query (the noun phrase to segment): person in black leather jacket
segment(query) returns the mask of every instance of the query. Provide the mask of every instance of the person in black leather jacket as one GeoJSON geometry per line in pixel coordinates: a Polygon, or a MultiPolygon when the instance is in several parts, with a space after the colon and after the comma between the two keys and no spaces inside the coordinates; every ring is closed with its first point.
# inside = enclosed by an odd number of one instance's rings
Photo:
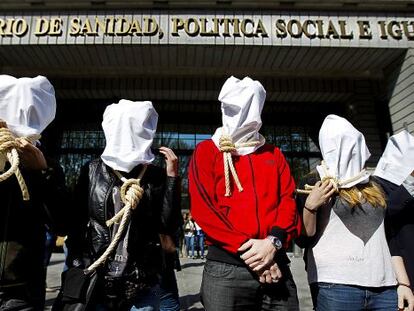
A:
{"type": "MultiPolygon", "coordinates": [[[[24,201],[15,174],[0,183],[0,310],[31,310],[38,311],[43,310],[45,289],[45,271],[43,267],[45,239],[45,225],[61,234],[65,234],[64,223],[61,219],[66,219],[68,196],[65,185],[63,172],[59,165],[46,157],[36,142],[31,143],[20,137],[25,137],[29,134],[40,133],[53,119],[55,112],[55,100],[53,86],[43,77],[15,79],[9,76],[0,76],[0,119],[0,128],[8,128],[17,139],[20,162],[19,167],[28,189],[30,200],[24,201]]],[[[10,164],[6,162],[5,171],[9,168],[10,164]]]]}
{"type": "Polygon", "coordinates": [[[128,179],[137,177],[144,164],[148,166],[140,184],[144,190],[144,194],[137,206],[132,212],[130,225],[123,242],[123,247],[127,250],[125,266],[119,277],[114,278],[113,264],[114,260],[122,261],[118,252],[112,256],[99,271],[98,285],[99,289],[91,305],[96,306],[104,310],[138,310],[142,307],[150,307],[157,311],[159,302],[156,293],[160,273],[164,266],[164,258],[160,236],[173,235],[179,225],[180,217],[180,201],[177,158],[171,150],[165,147],[158,149],[165,156],[166,170],[150,163],[154,157],[150,149],[157,121],[148,122],[149,119],[158,117],[150,102],[132,102],[123,100],[118,104],[112,104],[105,113],[103,125],[107,141],[107,146],[102,156],[86,165],[82,170],[75,191],[75,205],[77,209],[77,225],[67,239],[69,253],[67,265],[86,267],[106,250],[114,233],[105,223],[108,219],[112,218],[119,203],[119,190],[123,182],[116,176],[114,169],[128,179]],[[119,147],[111,146],[112,142],[110,133],[113,129],[119,137],[115,140],[124,140],[124,147],[130,143],[125,140],[131,140],[130,150],[120,157],[119,147]],[[134,156],[139,164],[132,164],[123,160],[134,156]],[[110,128],[106,127],[105,118],[110,119],[110,128]],[[130,118],[138,118],[130,123],[130,118]],[[140,135],[142,135],[137,141],[133,140],[140,135]],[[118,131],[111,127],[115,127],[119,126],[118,131]],[[131,133],[130,126],[135,128],[131,133]],[[148,135],[143,134],[146,130],[148,135]],[[147,162],[143,161],[147,157],[147,162]]]}

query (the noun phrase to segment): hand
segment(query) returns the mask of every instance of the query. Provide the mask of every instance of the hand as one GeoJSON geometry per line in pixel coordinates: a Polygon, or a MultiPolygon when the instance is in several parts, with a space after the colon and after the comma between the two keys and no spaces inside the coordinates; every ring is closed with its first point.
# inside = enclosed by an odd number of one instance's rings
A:
{"type": "Polygon", "coordinates": [[[250,239],[241,246],[238,250],[245,253],[241,257],[244,261],[252,270],[256,272],[268,268],[273,264],[273,260],[276,253],[276,250],[270,240],[266,239],[250,239]]]}
{"type": "Polygon", "coordinates": [[[75,267],[81,269],[85,269],[85,264],[82,258],[76,258],[72,259],[68,258],[67,257],[66,262],[69,268],[70,267],[75,267]]]}
{"type": "Polygon", "coordinates": [[[159,148],[160,153],[164,155],[165,157],[166,166],[167,176],[172,177],[177,177],[178,175],[178,158],[175,154],[170,148],[164,147],[163,146],[159,148]]]}
{"type": "Polygon", "coordinates": [[[414,178],[414,169],[411,173],[411,177],[412,175],[414,178]]]}
{"type": "Polygon", "coordinates": [[[18,150],[21,164],[24,168],[34,170],[43,170],[47,168],[47,163],[45,158],[42,152],[36,147],[25,139],[17,139],[19,145],[18,150]]]}
{"type": "Polygon", "coordinates": [[[6,121],[5,121],[1,119],[0,120],[0,128],[8,128],[7,125],[6,121]]]}
{"type": "Polygon", "coordinates": [[[308,196],[306,200],[305,205],[308,209],[316,211],[321,205],[325,204],[330,197],[334,194],[335,190],[330,180],[327,180],[323,182],[319,181],[317,182],[311,192],[308,196]]]}
{"type": "Polygon", "coordinates": [[[414,297],[413,293],[409,287],[401,285],[400,284],[397,288],[398,300],[398,309],[400,310],[409,311],[413,311],[414,309],[414,297]],[[405,300],[408,304],[408,307],[404,308],[404,304],[405,300]]]}
{"type": "Polygon", "coordinates": [[[257,271],[259,278],[259,282],[262,283],[266,283],[270,284],[272,283],[276,283],[281,279],[282,275],[282,274],[277,264],[275,263],[274,263],[269,267],[271,268],[258,272],[257,271]]]}

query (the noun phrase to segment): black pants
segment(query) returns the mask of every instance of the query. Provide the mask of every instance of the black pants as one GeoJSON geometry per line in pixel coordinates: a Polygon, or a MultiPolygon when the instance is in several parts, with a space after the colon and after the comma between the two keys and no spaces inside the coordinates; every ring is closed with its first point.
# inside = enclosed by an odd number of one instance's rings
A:
{"type": "Polygon", "coordinates": [[[215,261],[207,260],[204,268],[201,289],[201,298],[206,311],[277,311],[281,310],[294,311],[299,311],[299,305],[296,287],[292,275],[288,266],[281,267],[283,277],[278,283],[272,284],[261,284],[256,276],[248,268],[215,261]]]}
{"type": "Polygon", "coordinates": [[[10,287],[0,288],[0,311],[43,311],[44,298],[44,285],[33,288],[25,285],[10,287]]]}

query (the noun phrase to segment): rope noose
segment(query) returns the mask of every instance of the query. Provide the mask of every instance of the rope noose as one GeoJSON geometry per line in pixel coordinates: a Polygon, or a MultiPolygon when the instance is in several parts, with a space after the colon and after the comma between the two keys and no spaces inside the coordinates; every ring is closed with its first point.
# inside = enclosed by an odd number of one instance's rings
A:
{"type": "Polygon", "coordinates": [[[140,182],[148,166],[144,165],[137,179],[127,179],[122,176],[118,171],[114,171],[117,176],[123,181],[120,192],[122,201],[125,205],[116,215],[106,222],[106,225],[109,227],[116,223],[121,219],[119,227],[115,235],[110,244],[102,255],[93,263],[86,269],[87,273],[93,272],[96,268],[105,263],[105,262],[118,245],[119,242],[125,229],[129,223],[132,210],[136,208],[144,193],[144,189],[140,186],[140,182]]]}
{"type": "MultiPolygon", "coordinates": [[[[347,184],[357,180],[358,179],[363,176],[366,175],[366,170],[362,169],[358,174],[352,177],[345,180],[340,180],[337,178],[329,175],[329,172],[327,167],[325,161],[321,161],[321,166],[324,171],[325,176],[321,180],[322,183],[326,181],[326,180],[330,180],[332,184],[335,189],[335,192],[338,193],[340,187],[347,184]]],[[[296,189],[296,193],[301,194],[306,194],[306,195],[310,194],[313,189],[316,185],[311,185],[305,184],[304,187],[306,189],[296,189]]]]}
{"type": "Polygon", "coordinates": [[[223,154],[225,185],[226,191],[225,196],[227,197],[231,195],[230,180],[230,171],[232,175],[238,189],[240,192],[244,191],[240,181],[234,166],[231,152],[235,152],[240,147],[252,147],[257,145],[261,142],[255,141],[237,144],[233,144],[231,137],[228,135],[222,134],[219,140],[219,149],[223,154]]]}
{"type": "Polygon", "coordinates": [[[0,158],[3,158],[3,161],[6,160],[10,163],[10,167],[7,171],[0,175],[0,182],[4,181],[10,177],[14,174],[16,177],[21,190],[24,202],[30,200],[30,196],[28,191],[27,186],[21,173],[19,169],[19,165],[20,161],[17,149],[19,146],[18,139],[25,139],[30,142],[32,142],[40,138],[40,135],[33,135],[28,137],[22,138],[16,138],[8,128],[2,127],[4,128],[0,128],[0,158]]]}

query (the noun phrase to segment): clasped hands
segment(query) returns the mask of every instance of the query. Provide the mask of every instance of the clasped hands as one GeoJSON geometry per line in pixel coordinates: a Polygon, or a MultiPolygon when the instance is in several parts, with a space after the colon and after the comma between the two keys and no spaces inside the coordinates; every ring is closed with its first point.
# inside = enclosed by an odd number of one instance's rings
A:
{"type": "Polygon", "coordinates": [[[244,252],[241,257],[251,270],[257,274],[261,283],[275,283],[279,281],[282,276],[282,274],[277,264],[274,260],[274,257],[277,251],[269,239],[250,239],[241,246],[237,251],[244,252]]]}

